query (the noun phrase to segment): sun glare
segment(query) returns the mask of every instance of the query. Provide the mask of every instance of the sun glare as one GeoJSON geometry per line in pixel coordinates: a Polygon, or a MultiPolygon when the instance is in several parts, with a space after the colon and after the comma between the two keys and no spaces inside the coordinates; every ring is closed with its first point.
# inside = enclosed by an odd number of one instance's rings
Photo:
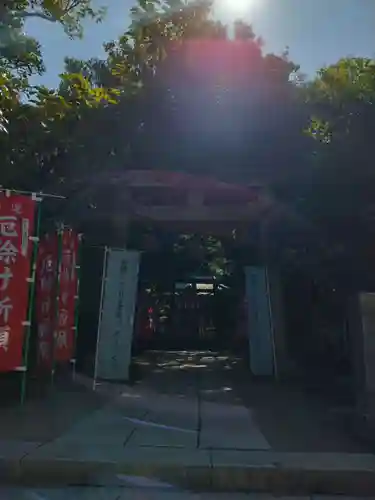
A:
{"type": "Polygon", "coordinates": [[[224,14],[225,13],[229,15],[242,15],[247,13],[251,11],[256,5],[260,0],[216,0],[217,7],[220,12],[224,14]]]}

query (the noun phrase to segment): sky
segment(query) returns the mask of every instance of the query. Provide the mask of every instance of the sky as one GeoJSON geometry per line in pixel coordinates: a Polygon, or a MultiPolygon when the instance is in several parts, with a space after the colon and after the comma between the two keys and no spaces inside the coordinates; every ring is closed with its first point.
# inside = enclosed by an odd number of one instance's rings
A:
{"type": "MultiPolygon", "coordinates": [[[[288,45],[292,61],[301,65],[301,72],[313,77],[316,70],[325,65],[336,62],[340,57],[351,56],[375,57],[375,0],[248,0],[248,7],[239,12],[244,20],[251,23],[257,35],[261,36],[266,41],[264,50],[268,52],[281,53],[288,45]]],[[[83,40],[70,41],[59,26],[42,20],[33,19],[27,22],[26,33],[38,39],[42,46],[47,72],[42,78],[43,83],[49,86],[54,86],[59,82],[58,74],[63,70],[63,57],[68,56],[84,59],[103,56],[104,52],[102,46],[104,42],[115,39],[126,29],[130,22],[129,11],[135,0],[93,0],[94,4],[108,6],[108,13],[102,24],[88,23],[85,28],[85,34],[83,40]]],[[[231,23],[238,14],[233,6],[237,1],[243,4],[244,0],[215,0],[220,3],[217,8],[217,16],[224,22],[231,23]]]]}

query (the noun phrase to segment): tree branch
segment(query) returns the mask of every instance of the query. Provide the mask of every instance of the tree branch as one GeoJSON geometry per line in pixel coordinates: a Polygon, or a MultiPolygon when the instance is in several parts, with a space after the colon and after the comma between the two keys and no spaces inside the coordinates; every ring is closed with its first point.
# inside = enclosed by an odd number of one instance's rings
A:
{"type": "Polygon", "coordinates": [[[56,22],[58,20],[57,19],[51,16],[48,16],[48,15],[41,12],[19,12],[21,13],[17,13],[17,17],[24,19],[27,18],[38,18],[52,22],[56,22]]]}

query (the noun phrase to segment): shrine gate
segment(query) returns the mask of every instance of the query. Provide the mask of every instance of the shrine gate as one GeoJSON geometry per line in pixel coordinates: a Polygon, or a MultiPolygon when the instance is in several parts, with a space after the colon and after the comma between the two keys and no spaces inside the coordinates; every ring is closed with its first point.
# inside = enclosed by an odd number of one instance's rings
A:
{"type": "MultiPolygon", "coordinates": [[[[95,343],[91,338],[91,360],[89,364],[99,378],[121,380],[129,377],[136,310],[137,279],[142,252],[152,252],[152,242],[146,242],[139,248],[128,250],[128,242],[131,238],[131,224],[136,221],[152,227],[165,228],[183,233],[191,232],[221,237],[230,236],[235,231],[239,240],[245,241],[251,238],[251,228],[257,225],[259,237],[255,243],[261,253],[266,251],[267,239],[267,224],[283,210],[262,186],[239,186],[203,177],[173,172],[147,171],[127,171],[112,182],[116,189],[116,207],[112,207],[106,212],[101,209],[97,222],[97,227],[106,227],[106,231],[96,231],[95,238],[90,241],[90,245],[100,248],[107,245],[106,251],[97,250],[96,264],[87,264],[87,280],[92,290],[92,267],[99,266],[101,270],[97,283],[96,303],[101,315],[90,324],[98,323],[95,343]],[[113,305],[116,293],[123,298],[117,301],[125,324],[115,326],[103,308],[109,296],[113,305]],[[108,367],[100,372],[100,359],[108,367]],[[115,283],[116,290],[110,287],[110,283],[115,283]],[[108,247],[110,240],[116,248],[108,247]],[[121,268],[126,270],[122,275],[121,268]]],[[[255,375],[277,377],[287,366],[282,318],[276,274],[267,268],[266,256],[263,254],[262,263],[244,268],[247,311],[247,332],[250,349],[250,367],[255,375]]],[[[81,332],[81,341],[87,346],[90,342],[81,332]]],[[[90,263],[90,259],[83,257],[82,262],[90,263]]],[[[111,319],[117,315],[112,307],[111,319]]],[[[149,313],[148,320],[152,329],[152,319],[149,313]]],[[[85,272],[82,272],[83,288],[85,272]]]]}

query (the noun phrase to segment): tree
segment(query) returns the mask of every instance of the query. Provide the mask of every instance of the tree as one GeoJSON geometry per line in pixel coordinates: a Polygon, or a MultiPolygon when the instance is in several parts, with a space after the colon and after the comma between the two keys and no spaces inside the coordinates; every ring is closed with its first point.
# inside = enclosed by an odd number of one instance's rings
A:
{"type": "Polygon", "coordinates": [[[14,1],[5,3],[0,14],[2,34],[9,33],[8,38],[2,35],[0,50],[0,104],[1,108],[0,123],[0,149],[2,156],[2,163],[0,173],[0,183],[5,186],[29,189],[42,188],[47,178],[54,175],[58,177],[62,175],[55,167],[57,158],[64,154],[74,141],[74,132],[81,120],[94,110],[116,102],[116,92],[102,87],[92,87],[87,79],[80,73],[65,73],[61,76],[64,83],[64,91],[30,85],[29,78],[36,73],[42,74],[45,70],[38,41],[22,35],[22,27],[25,19],[29,17],[38,17],[63,24],[70,36],[80,36],[80,23],[84,16],[96,16],[88,1],[70,1],[63,3],[56,1],[14,1]]]}
{"type": "Polygon", "coordinates": [[[231,164],[230,180],[252,180],[265,174],[266,169],[262,164],[259,170],[249,168],[249,163],[264,163],[269,147],[263,148],[258,136],[270,135],[270,140],[282,147],[285,139],[277,141],[277,136],[285,125],[285,113],[291,113],[293,106],[287,109],[294,92],[288,76],[297,68],[288,60],[287,53],[279,57],[273,55],[263,56],[261,40],[256,38],[251,27],[241,22],[236,23],[237,46],[229,40],[226,27],[210,18],[211,1],[189,4],[176,0],[172,0],[161,7],[155,2],[146,2],[147,8],[141,8],[142,2],[132,11],[136,19],[128,32],[117,41],[106,45],[108,69],[129,64],[142,85],[142,90],[139,95],[138,120],[136,131],[131,141],[132,160],[138,167],[147,168],[151,165],[155,168],[187,170],[203,173],[212,173],[217,176],[229,176],[227,164],[231,164]],[[236,68],[231,68],[232,55],[228,52],[234,45],[236,68]],[[213,60],[222,60],[222,70],[213,64],[213,60]],[[192,58],[192,64],[196,69],[188,70],[188,58],[192,58]],[[253,140],[247,140],[247,136],[258,134],[253,140]],[[207,52],[202,56],[204,40],[207,52]],[[272,115],[265,124],[265,114],[272,115]],[[230,75],[229,81],[225,81],[226,75],[230,75]],[[222,52],[227,47],[227,56],[222,52]]]}
{"type": "MultiPolygon", "coordinates": [[[[82,21],[88,17],[98,22],[102,21],[105,12],[105,8],[94,9],[91,0],[3,0],[0,7],[0,20],[3,35],[6,32],[10,38],[14,38],[14,27],[21,29],[26,19],[35,18],[41,19],[50,22],[55,22],[61,24],[66,32],[71,37],[81,37],[83,33],[82,21]]],[[[19,37],[22,34],[18,33],[19,37]]]]}
{"type": "MultiPolygon", "coordinates": [[[[95,113],[95,120],[81,121],[81,130],[85,136],[84,141],[79,140],[80,149],[71,149],[63,161],[70,164],[74,177],[80,177],[82,181],[74,186],[83,206],[94,204],[99,210],[100,198],[106,202],[121,198],[124,186],[119,182],[114,183],[110,166],[117,175],[127,168],[182,170],[213,175],[241,183],[261,181],[277,185],[286,179],[289,173],[299,171],[301,162],[307,155],[306,143],[310,140],[301,134],[309,115],[299,99],[295,84],[289,80],[298,67],[290,61],[287,52],[279,56],[262,53],[262,40],[255,35],[251,26],[239,21],[235,25],[235,40],[230,42],[225,25],[211,20],[211,2],[188,3],[178,0],[171,0],[162,4],[152,0],[138,3],[132,10],[133,24],[119,39],[105,44],[106,58],[86,61],[66,59],[67,72],[79,72],[95,87],[105,86],[117,89],[120,94],[118,106],[95,113]],[[201,58],[199,41],[205,42],[214,57],[201,58]],[[202,64],[214,60],[221,61],[224,71],[212,66],[205,72],[202,64]],[[112,183],[112,196],[99,194],[112,183]],[[187,69],[187,57],[192,57],[193,66],[199,71],[187,69]],[[112,134],[103,134],[102,130],[112,130],[112,134]],[[236,67],[230,65],[234,54],[236,67]],[[280,166],[280,158],[286,159],[280,166]]],[[[65,186],[69,193],[69,182],[65,186]]]]}
{"type": "MultiPolygon", "coordinates": [[[[180,0],[170,0],[161,4],[155,0],[141,1],[132,9],[133,23],[119,39],[105,44],[106,58],[86,61],[67,59],[65,72],[59,89],[31,88],[25,79],[19,89],[14,87],[17,104],[12,103],[4,119],[8,121],[9,134],[1,139],[8,176],[2,175],[8,185],[11,180],[25,187],[45,186],[52,182],[53,190],[60,189],[66,194],[78,193],[83,205],[101,206],[120,198],[121,184],[113,183],[112,171],[117,174],[126,168],[149,168],[176,169],[211,174],[233,181],[245,182],[262,181],[277,186],[292,172],[296,172],[306,154],[305,139],[301,134],[306,112],[296,94],[296,86],[289,78],[298,68],[289,59],[287,51],[279,56],[262,53],[263,42],[254,33],[252,27],[240,21],[235,22],[235,40],[230,42],[225,25],[211,20],[211,1],[187,4],[180,0]],[[25,104],[20,98],[25,91],[34,102],[25,104]],[[212,65],[205,71],[204,65],[214,60],[221,61],[218,66],[212,65]],[[204,43],[209,53],[202,59],[200,51],[204,43]],[[188,70],[187,57],[192,59],[194,69],[188,70]],[[108,195],[112,184],[117,190],[115,196],[108,195]],[[114,107],[107,105],[118,100],[118,105],[114,107]],[[25,135],[25,127],[34,131],[25,135]],[[279,158],[284,158],[283,166],[279,165],[279,158]],[[17,175],[12,171],[15,164],[17,175]]],[[[12,19],[24,19],[33,13],[56,22],[65,22],[70,35],[70,16],[78,10],[70,9],[63,15],[55,12],[49,3],[35,3],[33,12],[23,3],[18,10],[12,2],[12,19]]],[[[34,59],[43,64],[36,49],[34,59]]],[[[30,73],[37,71],[35,64],[30,73]]]]}
{"type": "MultiPolygon", "coordinates": [[[[343,58],[333,65],[321,69],[314,80],[300,87],[302,101],[311,118],[306,129],[306,136],[311,140],[306,150],[309,156],[302,166],[301,173],[296,182],[290,182],[288,195],[296,210],[313,223],[326,238],[326,256],[331,267],[341,269],[349,266],[361,280],[371,270],[369,250],[374,236],[373,224],[375,187],[375,174],[372,164],[372,145],[375,128],[374,100],[375,94],[375,71],[374,60],[363,58],[343,58]]],[[[354,276],[349,279],[354,282],[354,276]]]]}

